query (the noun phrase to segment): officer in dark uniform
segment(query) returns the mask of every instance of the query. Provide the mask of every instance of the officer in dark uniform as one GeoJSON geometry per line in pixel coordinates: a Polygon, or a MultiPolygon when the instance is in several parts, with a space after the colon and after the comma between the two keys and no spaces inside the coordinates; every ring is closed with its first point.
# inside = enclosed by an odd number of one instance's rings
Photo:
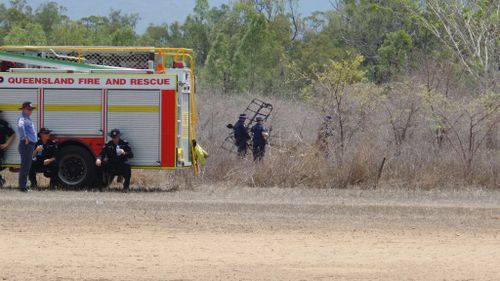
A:
{"type": "Polygon", "coordinates": [[[332,120],[333,120],[331,116],[330,117],[329,115],[324,117],[323,121],[320,128],[319,127],[316,143],[319,152],[322,153],[325,158],[328,158],[329,154],[330,141],[333,136],[332,120]]]}
{"type": "Polygon", "coordinates": [[[106,183],[107,185],[112,182],[114,176],[124,176],[124,192],[128,192],[130,183],[131,173],[131,169],[130,165],[126,163],[129,159],[133,158],[133,152],[126,140],[121,139],[121,133],[119,129],[113,129],[109,134],[111,140],[103,148],[96,161],[97,167],[102,167],[102,171],[105,177],[106,183]]]}
{"type": "MultiPolygon", "coordinates": [[[[0,118],[0,163],[3,159],[4,153],[11,144],[15,138],[15,133],[14,131],[8,122],[0,118]]],[[[0,175],[0,188],[2,188],[5,183],[5,179],[0,175]]],[[[0,171],[4,170],[6,168],[0,168],[0,171]]],[[[2,112],[1,110],[0,113],[2,112]]]]}
{"type": "Polygon", "coordinates": [[[45,177],[50,177],[49,189],[53,189],[56,187],[57,179],[58,167],[56,157],[58,153],[58,144],[56,141],[50,140],[50,136],[51,130],[42,127],[39,131],[38,136],[39,140],[35,143],[35,149],[33,152],[33,159],[29,173],[29,179],[31,184],[31,188],[37,188],[37,184],[36,173],[43,173],[45,177]]]}
{"type": "Polygon", "coordinates": [[[257,123],[251,129],[251,131],[253,135],[252,144],[253,142],[253,153],[254,161],[258,160],[262,160],[265,154],[265,147],[267,143],[267,140],[269,135],[263,123],[263,118],[259,116],[256,119],[257,123]]]}
{"type": "Polygon", "coordinates": [[[237,147],[239,156],[244,158],[246,156],[248,149],[248,140],[251,138],[248,132],[248,128],[245,122],[247,118],[246,114],[240,114],[239,119],[235,124],[233,127],[234,133],[235,143],[237,147]]]}

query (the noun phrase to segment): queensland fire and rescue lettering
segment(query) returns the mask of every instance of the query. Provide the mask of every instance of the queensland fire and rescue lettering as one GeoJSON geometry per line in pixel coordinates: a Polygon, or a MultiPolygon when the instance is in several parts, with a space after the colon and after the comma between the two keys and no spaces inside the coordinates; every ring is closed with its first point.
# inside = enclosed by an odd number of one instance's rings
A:
{"type": "Polygon", "coordinates": [[[174,89],[176,83],[171,83],[175,80],[168,76],[164,75],[135,75],[132,77],[123,76],[118,78],[116,77],[95,76],[72,74],[70,78],[67,75],[60,77],[53,75],[8,74],[0,76],[0,85],[3,86],[24,88],[27,87],[32,87],[36,88],[49,86],[54,87],[71,87],[71,86],[87,88],[95,88],[95,86],[103,88],[138,88],[163,89],[174,89]]]}

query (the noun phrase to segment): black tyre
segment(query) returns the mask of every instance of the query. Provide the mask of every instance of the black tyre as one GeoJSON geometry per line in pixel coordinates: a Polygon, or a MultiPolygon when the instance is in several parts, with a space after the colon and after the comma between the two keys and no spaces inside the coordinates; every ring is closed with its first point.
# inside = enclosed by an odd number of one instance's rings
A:
{"type": "Polygon", "coordinates": [[[76,189],[86,187],[93,184],[96,180],[96,169],[93,155],[83,147],[71,145],[64,147],[60,150],[58,177],[60,184],[64,187],[72,189],[76,189]]]}

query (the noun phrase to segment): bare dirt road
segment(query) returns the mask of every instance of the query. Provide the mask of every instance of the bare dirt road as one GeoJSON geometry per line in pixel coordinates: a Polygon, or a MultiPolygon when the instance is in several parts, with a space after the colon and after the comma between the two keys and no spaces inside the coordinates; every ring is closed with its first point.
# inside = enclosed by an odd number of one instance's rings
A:
{"type": "Polygon", "coordinates": [[[144,193],[36,192],[25,194],[10,190],[0,190],[0,280],[500,280],[500,191],[407,191],[385,190],[380,191],[230,188],[203,186],[194,190],[165,193],[144,193]]]}

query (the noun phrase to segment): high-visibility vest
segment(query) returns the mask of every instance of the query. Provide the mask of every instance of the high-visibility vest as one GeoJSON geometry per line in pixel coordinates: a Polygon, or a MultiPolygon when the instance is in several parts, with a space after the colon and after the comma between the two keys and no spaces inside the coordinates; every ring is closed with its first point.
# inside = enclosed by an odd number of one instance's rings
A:
{"type": "Polygon", "coordinates": [[[209,156],[209,154],[198,144],[197,144],[194,149],[195,156],[195,160],[199,163],[197,164],[205,165],[206,161],[206,157],[207,159],[209,156]]]}

